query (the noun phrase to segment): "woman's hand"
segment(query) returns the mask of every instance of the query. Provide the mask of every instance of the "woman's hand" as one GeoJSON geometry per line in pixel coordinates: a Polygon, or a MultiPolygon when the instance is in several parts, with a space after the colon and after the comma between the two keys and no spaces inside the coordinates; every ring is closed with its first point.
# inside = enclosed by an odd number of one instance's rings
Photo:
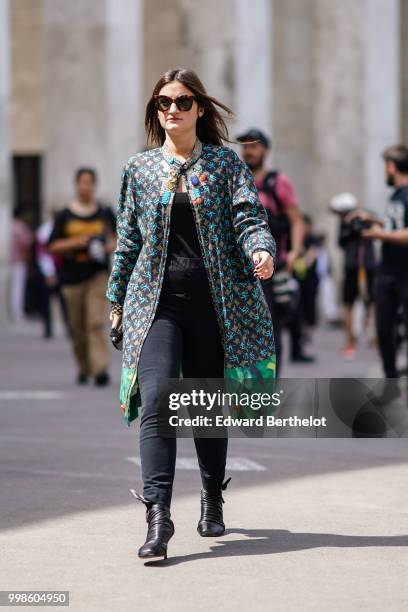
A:
{"type": "Polygon", "coordinates": [[[273,259],[271,255],[268,251],[256,251],[252,256],[255,266],[254,271],[254,275],[258,277],[261,280],[266,280],[272,277],[274,270],[274,264],[273,259]]]}
{"type": "Polygon", "coordinates": [[[53,254],[65,254],[65,253],[77,250],[82,250],[88,247],[91,237],[90,235],[80,235],[66,238],[57,239],[51,243],[48,247],[48,251],[53,254]]]}
{"type": "Polygon", "coordinates": [[[112,323],[112,329],[117,329],[120,327],[122,319],[122,315],[118,314],[114,314],[111,310],[109,317],[112,323]]]}
{"type": "Polygon", "coordinates": [[[113,345],[115,349],[121,351],[123,347],[123,340],[122,317],[122,313],[120,313],[120,308],[118,304],[113,304],[112,309],[110,313],[110,320],[112,321],[112,325],[110,334],[110,338],[113,345]]]}

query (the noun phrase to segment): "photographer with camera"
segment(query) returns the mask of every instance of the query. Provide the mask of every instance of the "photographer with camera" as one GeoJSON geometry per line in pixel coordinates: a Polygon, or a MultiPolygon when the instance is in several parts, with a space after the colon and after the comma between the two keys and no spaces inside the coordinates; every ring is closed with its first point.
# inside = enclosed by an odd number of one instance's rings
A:
{"type": "Polygon", "coordinates": [[[357,340],[353,330],[353,313],[356,300],[360,298],[366,310],[366,325],[370,319],[370,312],[373,313],[373,286],[376,264],[374,249],[372,243],[365,240],[362,236],[363,230],[371,226],[370,216],[368,212],[358,208],[356,197],[351,193],[342,193],[332,198],[330,205],[331,210],[340,216],[340,224],[338,240],[338,244],[344,251],[344,259],[342,297],[342,301],[344,305],[344,325],[346,337],[346,343],[342,351],[344,358],[348,360],[355,358],[357,340]]]}
{"type": "MultiPolygon", "coordinates": [[[[372,219],[367,215],[360,215],[360,219],[372,222],[371,227],[362,230],[362,236],[368,240],[378,240],[382,241],[381,258],[374,288],[376,311],[376,323],[379,346],[384,372],[386,378],[398,378],[396,363],[396,335],[398,312],[401,307],[406,337],[408,326],[408,172],[408,147],[404,145],[396,145],[386,149],[383,154],[386,185],[395,188],[387,204],[385,223],[372,219]]],[[[394,386],[395,395],[399,394],[396,380],[394,386]]]]}

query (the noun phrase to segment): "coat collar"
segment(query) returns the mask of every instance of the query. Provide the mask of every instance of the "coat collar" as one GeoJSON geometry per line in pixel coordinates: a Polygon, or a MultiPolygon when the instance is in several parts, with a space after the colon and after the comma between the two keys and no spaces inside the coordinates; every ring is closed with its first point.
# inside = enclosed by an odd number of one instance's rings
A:
{"type": "Polygon", "coordinates": [[[197,137],[192,151],[189,157],[183,162],[179,159],[175,157],[170,149],[166,143],[166,142],[162,144],[161,150],[163,158],[167,163],[171,167],[178,171],[187,169],[200,158],[203,149],[202,143],[198,137],[197,137]]]}

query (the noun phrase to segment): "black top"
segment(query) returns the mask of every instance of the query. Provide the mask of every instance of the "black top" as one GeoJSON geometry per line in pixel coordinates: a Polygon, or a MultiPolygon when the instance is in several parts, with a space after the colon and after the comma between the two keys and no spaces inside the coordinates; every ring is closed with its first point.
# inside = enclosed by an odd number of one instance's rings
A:
{"type": "Polygon", "coordinates": [[[374,247],[372,240],[363,239],[360,234],[353,231],[352,225],[346,222],[342,218],[340,226],[338,242],[339,246],[343,248],[345,253],[344,262],[344,267],[347,271],[351,269],[355,270],[359,268],[360,263],[364,266],[366,270],[374,270],[376,267],[376,261],[374,247]]]}
{"type": "Polygon", "coordinates": [[[173,202],[171,212],[170,232],[168,246],[168,257],[203,258],[197,233],[196,223],[194,218],[188,193],[186,192],[176,192],[173,202]]]}
{"type": "MultiPolygon", "coordinates": [[[[408,278],[408,246],[394,244],[389,242],[383,241],[382,246],[382,257],[380,265],[381,272],[392,275],[399,278],[408,278]]],[[[404,186],[395,190],[388,203],[386,214],[386,219],[385,230],[400,230],[408,227],[408,186],[404,186]]]]}
{"type": "Polygon", "coordinates": [[[63,255],[59,274],[62,284],[77,284],[90,278],[100,271],[109,269],[110,260],[109,256],[102,254],[99,258],[98,253],[100,245],[91,244],[92,240],[105,244],[109,234],[116,231],[116,221],[113,211],[108,207],[100,205],[94,214],[87,216],[78,215],[67,208],[61,210],[56,216],[53,229],[49,239],[48,244],[60,239],[87,235],[91,236],[90,248],[79,249],[63,255]]]}

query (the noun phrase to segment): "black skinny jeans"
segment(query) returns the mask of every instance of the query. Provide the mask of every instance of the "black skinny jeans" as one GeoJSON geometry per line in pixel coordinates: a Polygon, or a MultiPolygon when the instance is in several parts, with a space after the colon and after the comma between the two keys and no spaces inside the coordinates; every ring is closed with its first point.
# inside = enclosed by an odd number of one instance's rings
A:
{"type": "MultiPolygon", "coordinates": [[[[176,459],[176,439],[158,436],[158,386],[163,377],[178,378],[181,364],[184,378],[224,378],[224,351],[205,268],[201,258],[179,258],[167,261],[163,284],[155,317],[142,348],[138,369],[138,378],[142,402],[140,418],[140,450],[144,497],[150,501],[170,505],[171,501],[176,459]]],[[[203,488],[218,489],[224,480],[228,438],[194,438],[203,488]]]]}

